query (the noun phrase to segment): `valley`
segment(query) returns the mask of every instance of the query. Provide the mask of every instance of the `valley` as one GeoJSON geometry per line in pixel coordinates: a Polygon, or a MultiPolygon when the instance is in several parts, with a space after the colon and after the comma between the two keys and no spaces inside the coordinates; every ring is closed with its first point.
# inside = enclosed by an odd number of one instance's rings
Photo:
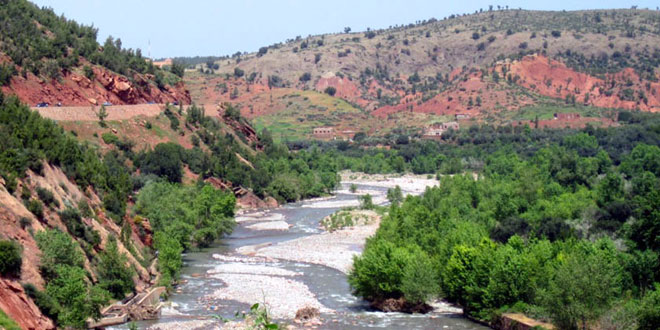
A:
{"type": "MultiPolygon", "coordinates": [[[[235,29],[208,31],[225,20],[181,25],[158,16],[190,9],[180,4],[152,8],[143,17],[156,20],[130,31],[126,42],[44,7],[26,0],[7,0],[0,4],[0,326],[7,330],[80,329],[108,326],[112,329],[363,329],[367,328],[420,329],[658,329],[660,314],[660,11],[646,8],[546,11],[496,6],[381,28],[301,36],[310,27],[295,20],[277,26],[296,27],[301,35],[234,55],[151,58],[151,38],[146,52],[125,46],[146,32],[166,35],[172,56],[181,51],[175,41],[185,30],[205,28],[197,47],[232,40],[235,29]],[[163,24],[176,25],[181,31],[166,30],[163,24]]],[[[390,8],[387,4],[372,8],[372,17],[390,8]]],[[[96,12],[87,12],[86,18],[102,21],[96,12]]],[[[251,27],[240,33],[256,40],[251,27]]],[[[218,5],[210,2],[204,10],[219,11],[218,5]]],[[[115,10],[118,4],[94,3],[115,10]]]]}

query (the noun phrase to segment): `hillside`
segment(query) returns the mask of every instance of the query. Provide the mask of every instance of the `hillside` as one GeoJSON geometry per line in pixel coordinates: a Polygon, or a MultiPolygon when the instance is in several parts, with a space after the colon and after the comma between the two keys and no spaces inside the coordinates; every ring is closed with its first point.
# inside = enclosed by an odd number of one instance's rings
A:
{"type": "Polygon", "coordinates": [[[227,101],[239,104],[245,116],[262,120],[277,128],[285,121],[273,117],[272,112],[290,111],[288,96],[304,90],[326,91],[358,108],[368,125],[355,124],[342,116],[339,120],[332,118],[337,111],[330,106],[331,116],[319,116],[301,111],[297,134],[309,136],[311,126],[324,123],[341,128],[383,133],[392,129],[391,120],[397,120],[399,128],[421,128],[433,122],[453,119],[456,114],[465,114],[475,122],[509,123],[516,119],[518,110],[541,106],[547,109],[542,116],[559,107],[567,108],[564,112],[583,112],[582,107],[652,111],[660,110],[658,70],[660,63],[660,11],[630,9],[565,12],[548,12],[517,10],[488,10],[472,14],[359,33],[340,33],[300,38],[262,48],[256,53],[235,55],[216,62],[218,69],[208,68],[209,63],[195,65],[196,73],[188,69],[186,78],[195,102],[208,104],[227,101]],[[264,115],[261,109],[267,109],[271,113],[264,115]],[[313,116],[312,120],[304,119],[306,115],[313,116]],[[406,113],[421,114],[414,117],[406,113]]]}
{"type": "Polygon", "coordinates": [[[109,37],[102,46],[96,41],[97,29],[79,24],[74,21],[55,15],[51,9],[41,9],[26,0],[8,0],[0,8],[0,84],[4,93],[18,95],[21,100],[33,106],[38,103],[42,103],[83,106],[100,104],[107,102],[114,104],[126,104],[179,102],[190,103],[190,98],[180,78],[171,72],[156,67],[137,50],[122,48],[121,40],[109,37]]]}

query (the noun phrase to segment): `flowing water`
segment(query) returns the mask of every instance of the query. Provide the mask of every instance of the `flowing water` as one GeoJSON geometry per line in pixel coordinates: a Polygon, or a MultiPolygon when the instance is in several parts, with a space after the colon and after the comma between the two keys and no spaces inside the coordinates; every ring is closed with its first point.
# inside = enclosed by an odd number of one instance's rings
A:
{"type": "MultiPolygon", "coordinates": [[[[234,318],[236,313],[249,310],[248,304],[230,300],[216,300],[208,298],[212,293],[225,285],[222,281],[205,275],[209,271],[226,262],[213,257],[214,255],[237,256],[236,249],[245,246],[280,242],[321,233],[319,223],[321,219],[343,207],[357,205],[357,194],[351,194],[346,190],[340,190],[337,194],[329,199],[308,201],[287,205],[268,212],[268,217],[286,221],[291,226],[288,231],[253,230],[245,228],[256,221],[245,221],[240,223],[231,235],[212,247],[198,252],[187,253],[184,257],[184,266],[181,277],[184,281],[170,297],[172,307],[165,307],[159,320],[138,323],[141,328],[175,321],[180,322],[211,318],[217,315],[228,318],[234,318]]],[[[335,269],[313,264],[277,260],[267,266],[300,273],[294,280],[305,284],[322,305],[335,312],[322,314],[323,324],[318,328],[325,329],[354,329],[377,328],[409,329],[488,329],[466,319],[459,314],[435,313],[424,315],[396,313],[382,313],[370,309],[368,304],[352,295],[345,274],[335,269]]],[[[360,185],[360,190],[368,190],[375,195],[374,201],[383,201],[386,188],[360,185]]],[[[216,328],[222,323],[218,322],[201,328],[216,328]]],[[[345,183],[343,188],[348,189],[345,183]]]]}

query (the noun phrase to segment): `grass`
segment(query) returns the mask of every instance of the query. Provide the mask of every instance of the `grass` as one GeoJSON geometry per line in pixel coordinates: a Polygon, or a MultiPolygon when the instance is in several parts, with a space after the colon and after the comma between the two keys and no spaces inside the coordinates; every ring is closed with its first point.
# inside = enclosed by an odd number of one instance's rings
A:
{"type": "Polygon", "coordinates": [[[11,330],[21,330],[21,329],[15,321],[8,316],[6,315],[4,311],[0,309],[0,329],[11,330]]]}
{"type": "Polygon", "coordinates": [[[558,104],[540,104],[524,107],[516,111],[507,113],[506,111],[502,112],[504,116],[511,120],[533,120],[538,117],[539,120],[545,120],[552,119],[555,113],[577,113],[584,117],[592,117],[599,118],[608,117],[617,110],[584,106],[580,105],[572,106],[558,104]]]}
{"type": "Polygon", "coordinates": [[[371,126],[377,120],[365,114],[359,109],[344,100],[314,91],[298,91],[278,97],[277,102],[285,105],[285,109],[274,113],[262,115],[252,120],[258,131],[266,128],[271,132],[274,139],[279,141],[286,140],[293,140],[309,138],[314,127],[325,126],[338,126],[358,131],[371,126]]]}

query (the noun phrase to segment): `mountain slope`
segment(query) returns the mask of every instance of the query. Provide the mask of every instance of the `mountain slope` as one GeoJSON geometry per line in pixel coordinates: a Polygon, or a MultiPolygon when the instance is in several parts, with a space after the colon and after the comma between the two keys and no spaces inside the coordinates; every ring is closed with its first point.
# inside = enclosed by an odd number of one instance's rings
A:
{"type": "Polygon", "coordinates": [[[33,105],[37,103],[46,102],[52,105],[59,103],[66,105],[93,105],[108,102],[115,104],[134,104],[152,102],[162,103],[175,101],[190,102],[189,95],[179,77],[155,66],[141,55],[141,50],[123,49],[120,39],[108,38],[102,47],[96,40],[98,30],[55,15],[51,9],[41,9],[25,0],[7,0],[0,7],[0,84],[5,94],[16,94],[23,101],[33,105]]]}
{"type": "MultiPolygon", "coordinates": [[[[660,107],[657,69],[660,65],[660,11],[632,10],[602,10],[567,12],[548,12],[517,10],[486,11],[473,14],[360,33],[339,33],[301,38],[262,48],[258,53],[240,54],[218,61],[219,68],[211,74],[189,74],[189,84],[194,100],[201,103],[230,101],[240,104],[244,115],[255,118],[262,115],[250,111],[263,104],[260,100],[276,89],[328,91],[362,109],[378,126],[387,130],[389,119],[403,120],[406,126],[420,128],[430,122],[447,120],[451,115],[466,114],[474,120],[506,122],[507,112],[547,103],[571,108],[579,104],[603,108],[657,111],[660,107]],[[409,112],[422,114],[413,120],[409,112]]],[[[210,72],[207,64],[199,64],[195,69],[210,72]]],[[[357,126],[352,128],[371,131],[375,129],[357,126]]],[[[342,127],[342,121],[333,123],[342,127]]],[[[312,131],[305,129],[307,137],[312,131]]]]}

